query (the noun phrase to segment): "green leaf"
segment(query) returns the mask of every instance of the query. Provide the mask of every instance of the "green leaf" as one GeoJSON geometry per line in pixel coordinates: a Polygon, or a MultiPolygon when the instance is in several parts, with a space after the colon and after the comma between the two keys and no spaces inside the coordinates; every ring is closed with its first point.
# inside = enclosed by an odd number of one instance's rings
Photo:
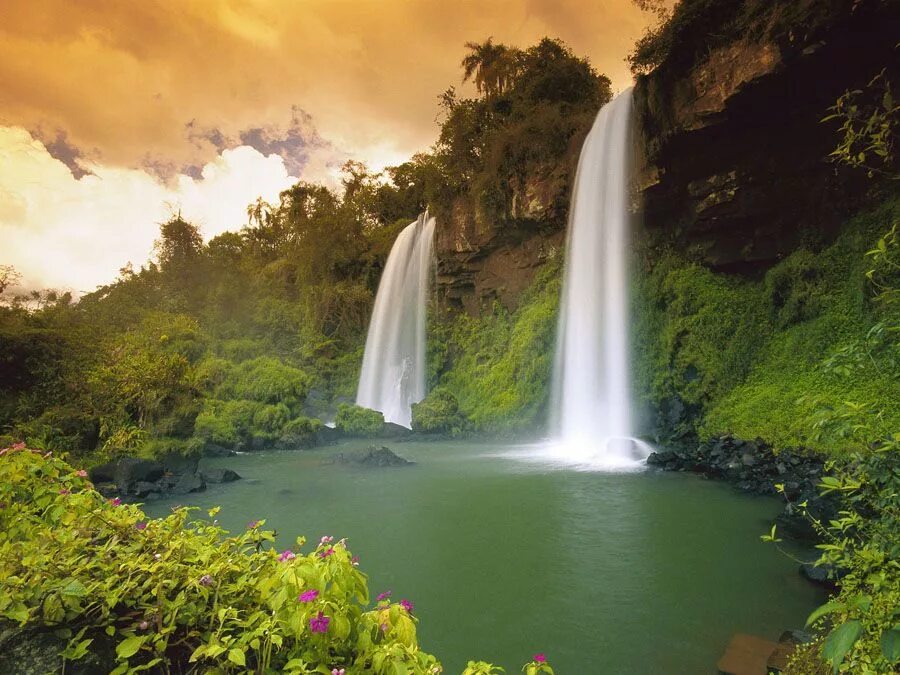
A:
{"type": "Polygon", "coordinates": [[[860,620],[853,620],[844,623],[829,634],[824,643],[822,651],[823,658],[830,662],[833,668],[833,672],[837,673],[840,665],[861,634],[862,630],[862,626],[860,620]]]}
{"type": "Polygon", "coordinates": [[[117,656],[122,659],[127,659],[136,654],[146,640],[146,636],[131,636],[122,641],[117,647],[116,650],[117,656]]]}
{"type": "Polygon", "coordinates": [[[809,626],[818,619],[826,615],[835,611],[846,609],[846,605],[842,602],[836,601],[832,601],[820,606],[811,613],[808,618],[805,625],[809,626]]]}
{"type": "Polygon", "coordinates": [[[228,654],[228,660],[236,664],[241,666],[245,666],[246,664],[245,654],[243,650],[239,648],[232,648],[228,654]]]}
{"type": "Polygon", "coordinates": [[[82,583],[75,579],[73,579],[62,589],[61,593],[68,596],[83,597],[87,595],[87,590],[82,583]]]}
{"type": "Polygon", "coordinates": [[[900,623],[893,627],[884,631],[880,639],[881,651],[890,664],[900,661],[900,623]]]}

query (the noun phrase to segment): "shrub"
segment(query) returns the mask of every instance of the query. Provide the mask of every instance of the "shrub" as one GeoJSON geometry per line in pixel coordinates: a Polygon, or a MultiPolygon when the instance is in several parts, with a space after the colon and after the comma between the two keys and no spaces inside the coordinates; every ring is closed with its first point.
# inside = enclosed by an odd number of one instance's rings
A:
{"type": "Polygon", "coordinates": [[[285,426],[290,420],[290,412],[286,405],[280,403],[276,405],[264,405],[257,410],[253,416],[253,431],[271,434],[280,434],[285,426]]]}
{"type": "Polygon", "coordinates": [[[204,403],[204,408],[198,416],[195,422],[195,432],[196,436],[206,441],[227,447],[234,447],[249,437],[254,429],[253,420],[255,414],[264,406],[258,402],[241,400],[235,401],[223,401],[215,399],[207,399],[204,403]]]}
{"type": "Polygon", "coordinates": [[[348,435],[361,436],[371,436],[380,434],[384,428],[384,418],[382,413],[377,411],[350,404],[339,404],[335,420],[335,425],[337,429],[348,435]]]}
{"type": "Polygon", "coordinates": [[[259,357],[236,365],[231,374],[219,388],[218,396],[222,398],[243,399],[272,404],[283,403],[293,410],[305,400],[310,383],[310,377],[301,370],[285,364],[278,359],[267,357],[259,357]]]}
{"type": "Polygon", "coordinates": [[[279,555],[272,547],[273,533],[262,528],[264,521],[252,523],[245,532],[233,536],[208,521],[188,522],[189,509],[180,508],[164,519],[148,521],[137,507],[114,504],[103,498],[65,462],[22,449],[6,449],[0,463],[0,555],[4,593],[0,593],[0,615],[21,625],[39,623],[64,630],[72,639],[66,656],[76,661],[103,631],[116,639],[117,674],[155,667],[180,670],[192,663],[221,672],[244,672],[248,667],[262,672],[331,672],[331,668],[353,668],[389,674],[403,666],[411,672],[426,673],[438,665],[434,657],[419,650],[416,638],[416,618],[400,604],[381,599],[371,610],[365,577],[357,568],[345,543],[326,540],[303,554],[304,538],[298,538],[295,547],[279,555]]]}
{"type": "Polygon", "coordinates": [[[447,390],[438,388],[432,391],[422,401],[412,405],[412,419],[411,424],[413,431],[429,434],[433,433],[459,435],[466,427],[466,420],[459,410],[459,404],[455,396],[447,390]]]}

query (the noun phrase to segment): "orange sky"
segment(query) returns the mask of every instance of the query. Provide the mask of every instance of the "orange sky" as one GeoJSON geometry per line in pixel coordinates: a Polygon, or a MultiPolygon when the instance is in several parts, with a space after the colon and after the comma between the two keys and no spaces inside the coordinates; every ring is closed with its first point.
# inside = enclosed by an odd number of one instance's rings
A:
{"type": "Polygon", "coordinates": [[[29,285],[53,285],[85,291],[110,280],[128,259],[139,265],[148,258],[158,223],[173,208],[181,208],[210,235],[242,225],[245,205],[261,194],[272,199],[296,178],[329,181],[346,158],[354,157],[379,170],[431,145],[436,135],[437,96],[450,85],[458,85],[465,40],[493,39],[524,47],[545,35],[561,38],[622,89],[632,81],[623,59],[650,19],[627,0],[461,0],[3,0],[0,4],[0,264],[15,264],[29,285]],[[90,264],[79,258],[87,251],[96,252],[90,264]],[[110,249],[97,261],[97,243],[110,249]]]}

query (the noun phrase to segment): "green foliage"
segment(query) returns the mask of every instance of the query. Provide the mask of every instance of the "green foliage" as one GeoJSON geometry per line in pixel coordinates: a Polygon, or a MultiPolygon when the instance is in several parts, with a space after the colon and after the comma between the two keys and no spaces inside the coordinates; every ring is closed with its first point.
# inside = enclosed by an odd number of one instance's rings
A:
{"type": "Polygon", "coordinates": [[[310,383],[310,377],[301,370],[284,364],[280,360],[267,357],[258,358],[240,363],[232,368],[217,390],[217,395],[223,398],[244,399],[271,404],[282,404],[293,410],[305,400],[310,383]]]}
{"type": "Polygon", "coordinates": [[[514,185],[520,185],[529,178],[553,176],[564,184],[559,192],[564,200],[568,197],[567,185],[574,167],[570,161],[599,108],[611,98],[610,79],[596,73],[587,61],[578,58],[561,41],[545,38],[525,51],[490,41],[468,44],[470,52],[463,61],[464,79],[472,78],[483,97],[460,100],[452,87],[441,97],[445,116],[434,154],[448,189],[431,191],[439,218],[449,217],[454,199],[465,195],[484,218],[510,221],[514,185]]]}
{"type": "Polygon", "coordinates": [[[896,180],[900,179],[894,156],[894,148],[900,126],[900,106],[894,101],[891,90],[891,82],[883,70],[869,82],[865,89],[848,91],[839,98],[822,121],[837,121],[841,123],[839,130],[841,137],[838,145],[830,155],[834,162],[851,167],[865,170],[870,178],[879,175],[896,180]]]}
{"type": "Polygon", "coordinates": [[[439,434],[460,435],[466,428],[467,422],[464,416],[460,413],[458,401],[454,395],[445,389],[438,388],[433,390],[421,401],[412,405],[411,427],[413,431],[428,434],[439,434]]]}
{"type": "Polygon", "coordinates": [[[385,422],[383,413],[356,405],[342,403],[338,407],[335,419],[335,427],[344,433],[353,436],[376,436],[383,432],[385,422]]]}
{"type": "Polygon", "coordinates": [[[728,432],[744,438],[762,437],[780,447],[806,445],[837,453],[845,447],[845,440],[813,425],[818,414],[841,408],[846,401],[879,409],[874,423],[882,435],[899,427],[900,407],[894,394],[900,386],[900,354],[894,327],[898,320],[897,307],[874,298],[866,291],[866,269],[874,262],[887,282],[894,269],[886,262],[893,253],[882,233],[900,217],[900,201],[894,198],[850,221],[834,244],[816,253],[800,249],[768,271],[761,281],[723,277],[674,255],[662,255],[649,273],[637,275],[634,317],[636,393],[652,408],[659,409],[678,399],[689,412],[672,434],[677,436],[698,431],[703,437],[728,432]]]}
{"type": "Polygon", "coordinates": [[[435,382],[457,399],[462,415],[469,420],[476,431],[492,433],[520,433],[535,430],[543,425],[549,393],[557,312],[560,290],[562,255],[555,255],[541,270],[530,288],[522,297],[519,308],[511,315],[498,306],[476,318],[461,314],[444,318],[445,323],[429,333],[430,368],[436,371],[435,382]]]}
{"type": "Polygon", "coordinates": [[[836,519],[824,523],[809,514],[802,503],[795,506],[811,521],[822,540],[817,546],[822,552],[816,564],[843,571],[838,594],[812,613],[806,622],[825,633],[820,642],[800,652],[788,672],[807,672],[803,664],[810,657],[803,652],[817,651],[836,673],[892,673],[900,658],[897,646],[897,635],[900,624],[900,544],[896,541],[900,527],[900,433],[884,439],[870,423],[871,415],[864,413],[855,416],[839,415],[832,423],[845,429],[843,436],[855,449],[846,456],[829,463],[830,474],[823,477],[819,487],[823,495],[838,493],[842,499],[842,509],[836,519]]]}

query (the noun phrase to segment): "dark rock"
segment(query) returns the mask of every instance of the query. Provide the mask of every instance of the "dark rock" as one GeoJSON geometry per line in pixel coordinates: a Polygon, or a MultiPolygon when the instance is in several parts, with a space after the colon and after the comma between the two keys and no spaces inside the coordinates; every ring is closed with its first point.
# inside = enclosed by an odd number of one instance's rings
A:
{"type": "Polygon", "coordinates": [[[186,455],[174,453],[170,453],[158,459],[163,466],[165,472],[176,475],[196,473],[198,469],[200,456],[199,454],[194,454],[186,455]]]}
{"type": "Polygon", "coordinates": [[[103,496],[108,498],[112,498],[119,494],[119,492],[115,484],[110,482],[105,482],[103,483],[95,483],[94,486],[95,490],[103,496]]]}
{"type": "Polygon", "coordinates": [[[727,272],[750,274],[768,268],[814,236],[821,240],[833,236],[844,214],[863,191],[862,181],[835,181],[833,165],[823,160],[836,144],[834,126],[820,124],[823,113],[845,91],[862,87],[888,64],[896,63],[897,11],[887,2],[797,2],[797,12],[788,21],[772,15],[764,28],[748,31],[744,37],[712,43],[701,58],[690,60],[673,56],[648,75],[639,76],[633,93],[639,149],[638,181],[644,202],[644,221],[650,234],[701,257],[706,265],[727,272]]]}
{"type": "Polygon", "coordinates": [[[407,466],[415,463],[397,455],[387,447],[371,446],[364,451],[356,453],[339,453],[333,458],[333,462],[346,464],[351,463],[367,466],[378,467],[407,466]]]}
{"type": "Polygon", "coordinates": [[[135,483],[142,482],[150,483],[154,482],[163,476],[165,471],[164,467],[161,463],[156,461],[129,457],[125,457],[113,462],[92,468],[88,473],[93,483],[115,483],[119,491],[124,494],[128,494],[135,483]]]}
{"type": "Polygon", "coordinates": [[[206,489],[206,485],[202,475],[198,473],[192,474],[184,474],[180,476],[175,484],[171,489],[172,494],[185,494],[202,491],[206,489]]]}
{"type": "Polygon", "coordinates": [[[228,457],[235,456],[236,452],[233,450],[213,443],[207,443],[203,446],[202,455],[209,457],[228,457]]]}
{"type": "Polygon", "coordinates": [[[208,483],[223,483],[232,482],[240,479],[242,477],[234,471],[229,469],[210,469],[202,471],[201,477],[208,483]]]}
{"type": "Polygon", "coordinates": [[[800,565],[799,572],[802,576],[814,584],[822,586],[832,591],[836,587],[837,583],[846,573],[842,570],[829,565],[816,565],[808,563],[804,563],[800,565]]]}
{"type": "Polygon", "coordinates": [[[114,640],[101,632],[88,633],[86,637],[93,639],[89,652],[81,660],[64,662],[60,655],[67,645],[67,640],[56,636],[48,629],[33,627],[20,628],[12,622],[0,621],[0,673],[14,675],[41,675],[64,672],[74,675],[91,675],[111,672],[116,666],[114,640]]]}
{"type": "Polygon", "coordinates": [[[129,491],[129,496],[133,496],[139,498],[146,498],[149,494],[158,492],[160,489],[158,483],[152,483],[140,481],[131,485],[129,491]]]}
{"type": "Polygon", "coordinates": [[[806,631],[794,629],[783,631],[778,641],[782,643],[787,642],[792,642],[795,644],[806,644],[811,642],[814,640],[814,636],[806,631]]]}

